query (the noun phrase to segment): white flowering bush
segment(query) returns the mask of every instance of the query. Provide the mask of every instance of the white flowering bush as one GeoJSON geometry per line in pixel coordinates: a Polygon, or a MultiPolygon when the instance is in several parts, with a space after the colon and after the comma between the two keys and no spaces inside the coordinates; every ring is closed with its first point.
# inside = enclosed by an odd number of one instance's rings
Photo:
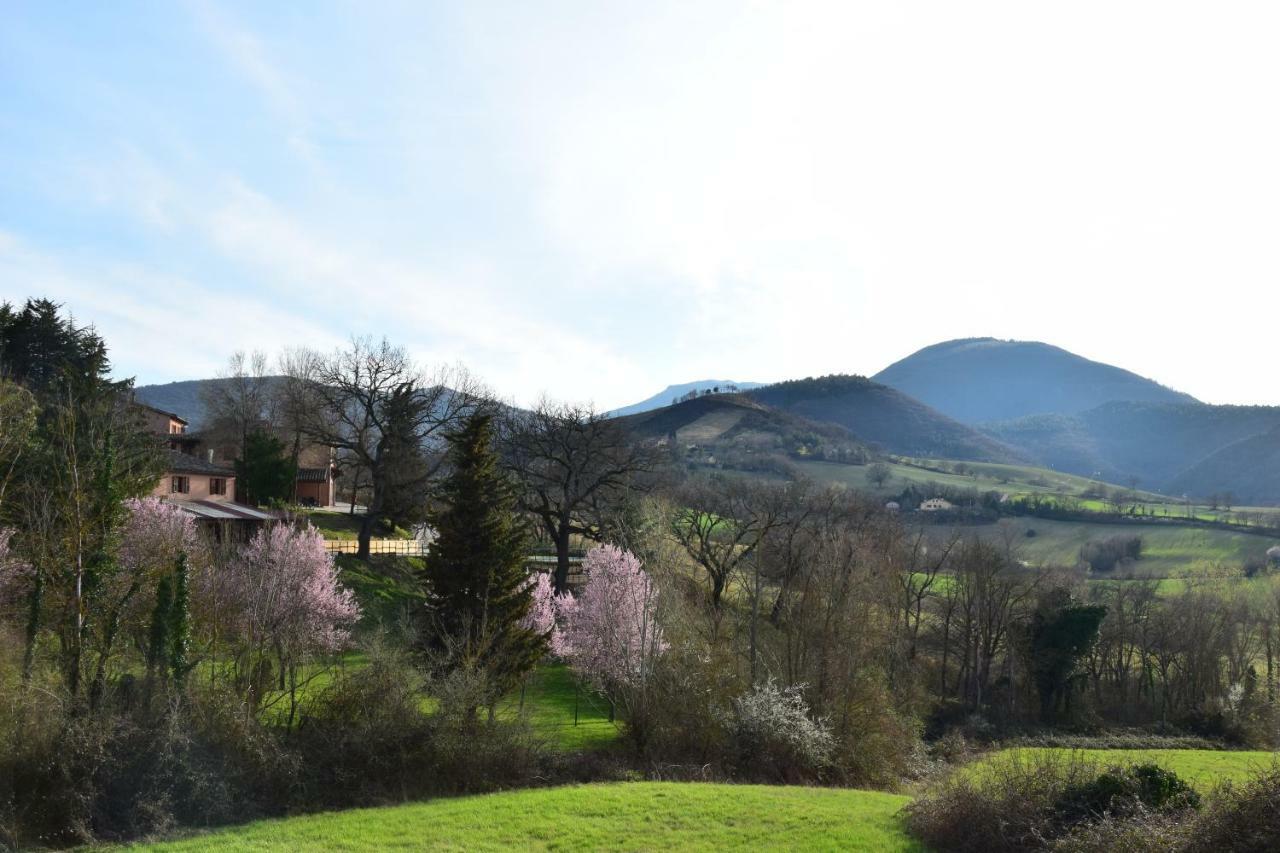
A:
{"type": "Polygon", "coordinates": [[[813,719],[799,687],[780,688],[770,681],[755,687],[732,702],[725,724],[732,750],[735,769],[739,775],[793,782],[815,778],[829,765],[834,747],[834,739],[824,720],[813,719]]]}

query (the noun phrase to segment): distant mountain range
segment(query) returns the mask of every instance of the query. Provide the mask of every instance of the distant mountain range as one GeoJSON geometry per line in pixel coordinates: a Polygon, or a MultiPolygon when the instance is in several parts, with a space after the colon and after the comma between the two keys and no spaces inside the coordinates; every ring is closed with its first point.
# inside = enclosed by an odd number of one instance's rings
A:
{"type": "Polygon", "coordinates": [[[871,378],[889,385],[964,423],[975,424],[1046,414],[1076,414],[1113,401],[1164,403],[1197,403],[1192,396],[1173,390],[1122,368],[1095,362],[1046,343],[978,338],[948,341],[925,348],[893,364],[871,378]]]}
{"type": "MultiPolygon", "coordinates": [[[[1280,406],[1210,406],[1129,371],[1092,361],[1045,343],[979,339],[954,340],[925,348],[869,378],[844,374],[767,384],[714,379],[671,385],[651,398],[613,412],[644,437],[675,437],[683,446],[695,445],[722,459],[752,460],[760,453],[817,454],[817,458],[858,458],[870,449],[904,456],[1032,464],[1112,482],[1137,481],[1143,489],[1196,496],[1232,492],[1240,503],[1280,503],[1280,406]],[[720,388],[720,392],[679,402],[686,394],[720,388]]],[[[192,380],[136,388],[138,400],[181,415],[199,429],[205,418],[202,385],[222,380],[192,380]]]]}

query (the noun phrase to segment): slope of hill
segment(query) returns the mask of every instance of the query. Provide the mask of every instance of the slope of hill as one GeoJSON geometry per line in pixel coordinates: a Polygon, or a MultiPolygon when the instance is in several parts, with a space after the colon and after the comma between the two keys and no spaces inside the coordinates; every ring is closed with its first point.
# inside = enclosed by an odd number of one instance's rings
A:
{"type": "MultiPolygon", "coordinates": [[[[206,412],[204,393],[207,388],[234,381],[230,379],[212,378],[178,381],[169,383],[139,386],[134,389],[135,397],[139,402],[161,410],[177,414],[188,421],[191,429],[196,430],[205,426],[206,412]]],[[[267,377],[268,383],[276,382],[284,377],[267,377]]]]}
{"type": "MultiPolygon", "coordinates": [[[[1076,415],[1035,416],[983,426],[988,435],[1020,449],[1027,455],[1052,468],[1123,483],[1136,477],[1143,486],[1168,492],[1176,487],[1182,472],[1198,470],[1193,482],[1200,484],[1220,479],[1211,491],[1231,490],[1242,496],[1253,493],[1225,476],[1214,476],[1216,462],[1210,461],[1220,450],[1280,427],[1280,407],[1112,402],[1076,415]]],[[[1249,444],[1234,452],[1241,457],[1232,476],[1239,477],[1248,466],[1247,452],[1257,446],[1249,444]]]]}
{"type": "Polygon", "coordinates": [[[700,392],[713,389],[727,390],[731,387],[743,391],[761,387],[761,383],[709,379],[670,385],[662,391],[640,402],[612,411],[611,416],[623,417],[668,406],[676,402],[682,397],[692,391],[700,392]]]}
{"type": "Polygon", "coordinates": [[[1025,460],[1019,452],[984,434],[941,413],[893,388],[860,376],[835,375],[778,383],[748,392],[747,397],[815,421],[826,421],[842,426],[864,441],[872,443],[890,452],[903,455],[994,462],[1015,462],[1025,460]]]}
{"type": "Polygon", "coordinates": [[[1172,480],[1169,486],[1171,492],[1202,496],[1231,493],[1239,504],[1280,504],[1280,426],[1267,432],[1232,443],[1205,457],[1172,480]]]}
{"type": "Polygon", "coordinates": [[[213,379],[204,380],[187,380],[161,384],[139,386],[135,388],[135,398],[140,402],[158,409],[177,414],[188,421],[192,429],[198,429],[205,418],[205,408],[202,391],[206,384],[220,381],[213,379]]]}
{"type": "Polygon", "coordinates": [[[745,470],[761,470],[776,467],[777,460],[783,458],[807,458],[837,461],[866,461],[872,454],[863,442],[839,425],[812,421],[794,414],[772,408],[741,394],[720,394],[703,396],[677,404],[626,417],[620,420],[638,437],[644,439],[666,439],[686,460],[716,463],[745,470]]]}
{"type": "Polygon", "coordinates": [[[1001,421],[1039,414],[1075,414],[1111,401],[1175,403],[1196,403],[1195,399],[1126,370],[1087,359],[1045,343],[976,338],[950,341],[927,347],[887,367],[872,379],[897,389],[962,422],[973,424],[989,421],[1001,421]]]}

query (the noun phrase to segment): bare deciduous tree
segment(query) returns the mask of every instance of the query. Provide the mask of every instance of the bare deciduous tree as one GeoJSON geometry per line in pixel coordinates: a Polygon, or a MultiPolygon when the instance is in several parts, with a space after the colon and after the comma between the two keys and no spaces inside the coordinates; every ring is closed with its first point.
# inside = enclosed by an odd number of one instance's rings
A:
{"type": "Polygon", "coordinates": [[[558,592],[567,588],[571,539],[574,535],[597,541],[601,538],[602,518],[613,504],[625,498],[628,491],[643,487],[643,476],[652,467],[653,453],[631,437],[620,423],[586,407],[542,401],[530,412],[512,412],[506,425],[504,440],[508,465],[521,484],[521,509],[532,515],[554,544],[557,557],[555,584],[558,592]]]}
{"type": "Polygon", "coordinates": [[[344,463],[358,466],[366,472],[371,493],[358,536],[360,558],[367,559],[375,523],[388,511],[416,501],[425,504],[428,484],[444,460],[437,451],[442,436],[478,404],[481,398],[477,384],[461,368],[440,368],[430,374],[424,373],[400,346],[365,338],[353,340],[348,347],[329,354],[300,350],[287,355],[286,400],[297,420],[297,436],[334,448],[344,463]]]}

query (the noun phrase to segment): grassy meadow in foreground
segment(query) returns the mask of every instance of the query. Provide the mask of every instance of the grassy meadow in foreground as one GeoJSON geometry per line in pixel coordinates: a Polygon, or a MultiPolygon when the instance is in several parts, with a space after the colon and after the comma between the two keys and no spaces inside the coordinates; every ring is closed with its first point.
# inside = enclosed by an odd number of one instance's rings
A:
{"type": "Polygon", "coordinates": [[[473,850],[521,849],[544,850],[716,850],[728,848],[884,851],[921,850],[903,830],[898,814],[909,798],[886,793],[822,788],[674,783],[617,783],[528,790],[434,801],[412,805],[350,811],[259,822],[173,842],[130,848],[163,851],[387,850],[392,849],[473,850]]]}

